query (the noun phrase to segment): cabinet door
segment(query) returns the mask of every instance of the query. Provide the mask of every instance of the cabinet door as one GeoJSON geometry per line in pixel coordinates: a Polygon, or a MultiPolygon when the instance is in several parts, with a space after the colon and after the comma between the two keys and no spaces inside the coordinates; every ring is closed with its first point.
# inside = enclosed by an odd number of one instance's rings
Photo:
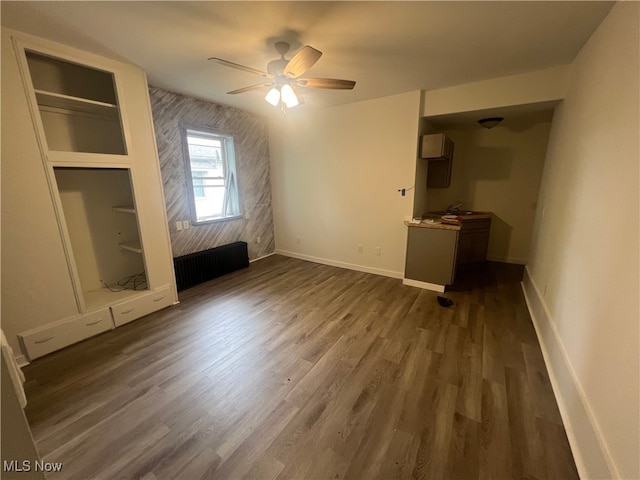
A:
{"type": "Polygon", "coordinates": [[[457,263],[460,264],[480,262],[486,260],[486,250],[488,237],[488,233],[480,231],[473,231],[469,232],[461,232],[459,238],[458,254],[457,263]]]}
{"type": "Polygon", "coordinates": [[[457,265],[482,262],[486,260],[488,245],[491,219],[479,219],[477,220],[464,220],[459,236],[457,261],[457,265]]]}
{"type": "Polygon", "coordinates": [[[441,158],[443,159],[432,160],[428,160],[427,181],[427,189],[436,188],[449,188],[451,180],[452,162],[451,158],[441,158]]]}
{"type": "Polygon", "coordinates": [[[405,271],[406,278],[439,285],[450,285],[454,282],[455,265],[458,231],[432,228],[410,227],[408,235],[407,253],[405,271]]]}

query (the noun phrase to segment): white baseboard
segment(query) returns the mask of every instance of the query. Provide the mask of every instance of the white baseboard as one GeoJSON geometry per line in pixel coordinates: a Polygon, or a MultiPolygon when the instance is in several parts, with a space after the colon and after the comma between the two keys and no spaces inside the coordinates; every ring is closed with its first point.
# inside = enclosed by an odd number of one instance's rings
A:
{"type": "Polygon", "coordinates": [[[512,257],[494,256],[495,255],[487,255],[487,260],[492,261],[504,263],[522,265],[526,265],[528,260],[523,258],[516,257],[512,257]]]}
{"type": "Polygon", "coordinates": [[[406,278],[403,278],[403,284],[409,286],[416,287],[428,290],[442,293],[445,292],[445,285],[434,284],[406,278]]]}
{"type": "Polygon", "coordinates": [[[317,257],[316,257],[278,249],[274,253],[298,259],[327,265],[341,268],[369,273],[393,278],[402,279],[404,275],[402,272],[398,272],[366,266],[343,262],[317,257]]]}
{"type": "Polygon", "coordinates": [[[585,479],[620,479],[619,474],[587,397],[578,380],[568,355],[557,330],[556,325],[537,286],[531,276],[529,269],[526,267],[521,284],[527,305],[541,348],[546,366],[580,478],[585,479]]]}
{"type": "Polygon", "coordinates": [[[252,263],[269,257],[275,254],[277,252],[273,252],[266,255],[265,255],[252,259],[249,260],[249,263],[252,263]]]}

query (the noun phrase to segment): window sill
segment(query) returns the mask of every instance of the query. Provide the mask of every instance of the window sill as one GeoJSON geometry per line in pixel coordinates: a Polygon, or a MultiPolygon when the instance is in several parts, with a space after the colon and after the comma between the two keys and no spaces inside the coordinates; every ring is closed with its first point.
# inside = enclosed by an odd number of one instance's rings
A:
{"type": "Polygon", "coordinates": [[[209,220],[193,221],[192,220],[192,225],[196,226],[203,225],[218,223],[226,222],[228,221],[239,220],[244,218],[244,214],[239,214],[239,215],[224,217],[214,218],[209,220]]]}

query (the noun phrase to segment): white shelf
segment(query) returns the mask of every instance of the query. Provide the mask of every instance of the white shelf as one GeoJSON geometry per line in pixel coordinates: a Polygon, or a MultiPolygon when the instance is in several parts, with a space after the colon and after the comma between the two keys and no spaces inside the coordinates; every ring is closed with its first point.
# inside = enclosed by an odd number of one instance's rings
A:
{"type": "Polygon", "coordinates": [[[38,105],[42,107],[50,107],[63,109],[78,112],[87,113],[116,118],[118,114],[117,105],[88,99],[35,89],[35,92],[38,105]]]}
{"type": "Polygon", "coordinates": [[[136,209],[132,206],[114,206],[112,211],[119,213],[132,214],[136,214],[136,209]]]}
{"type": "Polygon", "coordinates": [[[129,242],[125,242],[119,243],[119,245],[121,249],[141,254],[142,250],[141,245],[139,241],[131,241],[129,242]]]}

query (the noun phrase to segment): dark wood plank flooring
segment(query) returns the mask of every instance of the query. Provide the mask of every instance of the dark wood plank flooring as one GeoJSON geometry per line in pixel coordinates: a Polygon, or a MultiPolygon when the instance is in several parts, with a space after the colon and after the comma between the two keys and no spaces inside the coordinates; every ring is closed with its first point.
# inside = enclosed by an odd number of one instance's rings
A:
{"type": "Polygon", "coordinates": [[[182,292],[180,304],[46,357],[26,367],[28,403],[26,411],[39,451],[46,461],[64,463],[62,472],[49,478],[80,479],[367,479],[573,479],[578,477],[538,343],[520,288],[521,267],[491,263],[483,270],[468,273],[448,296],[455,302],[451,308],[439,307],[434,293],[402,285],[399,280],[321,265],[273,255],[246,269],[182,292]]]}

